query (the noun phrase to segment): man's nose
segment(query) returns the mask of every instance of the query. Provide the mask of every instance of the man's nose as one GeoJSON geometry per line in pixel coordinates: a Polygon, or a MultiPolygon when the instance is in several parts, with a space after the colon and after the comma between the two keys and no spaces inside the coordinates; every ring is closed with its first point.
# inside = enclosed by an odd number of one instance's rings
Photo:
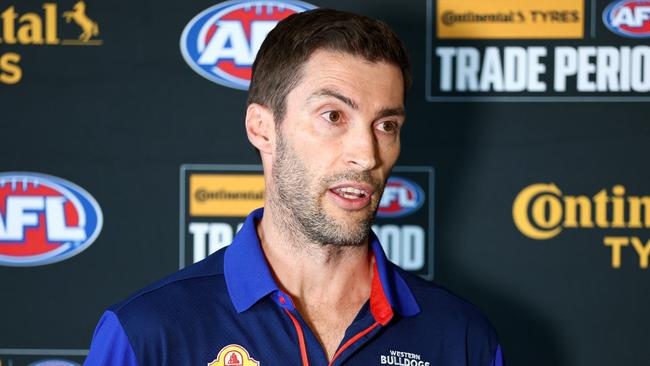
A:
{"type": "Polygon", "coordinates": [[[378,165],[378,146],[376,138],[371,128],[359,126],[359,127],[349,130],[345,143],[345,152],[344,157],[347,164],[356,170],[363,171],[373,170],[378,165]]]}

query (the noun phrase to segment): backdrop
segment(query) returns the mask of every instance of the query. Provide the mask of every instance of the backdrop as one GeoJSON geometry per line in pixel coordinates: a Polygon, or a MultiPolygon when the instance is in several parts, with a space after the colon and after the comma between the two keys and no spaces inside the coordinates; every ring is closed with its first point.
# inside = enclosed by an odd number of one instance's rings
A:
{"type": "Polygon", "coordinates": [[[391,258],[405,268],[440,284],[479,306],[495,325],[510,365],[543,366],[648,365],[650,354],[648,259],[650,252],[650,175],[647,158],[650,135],[647,113],[650,87],[650,2],[583,0],[541,1],[515,0],[310,1],[142,1],[116,2],[94,0],[0,1],[0,365],[75,365],[83,362],[96,323],[105,308],[147,284],[196,261],[228,243],[246,212],[264,199],[258,157],[246,139],[243,124],[250,65],[262,39],[280,18],[313,7],[334,7],[385,20],[406,43],[412,62],[415,83],[406,100],[407,121],[402,134],[403,149],[374,226],[391,258]]]}

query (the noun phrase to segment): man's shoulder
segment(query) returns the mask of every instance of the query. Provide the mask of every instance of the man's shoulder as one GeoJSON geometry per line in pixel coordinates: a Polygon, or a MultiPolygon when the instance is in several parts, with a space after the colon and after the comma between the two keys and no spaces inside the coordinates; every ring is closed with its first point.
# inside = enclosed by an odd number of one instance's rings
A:
{"type": "MultiPolygon", "coordinates": [[[[167,348],[179,347],[189,341],[200,339],[208,332],[216,331],[214,327],[204,327],[204,323],[213,324],[225,324],[224,320],[229,319],[235,311],[228,292],[223,273],[224,248],[200,261],[147,286],[120,302],[108,308],[97,328],[91,348],[91,353],[100,360],[115,352],[118,356],[123,352],[138,360],[128,364],[153,365],[167,364],[165,360],[167,348]]],[[[117,364],[110,362],[105,364],[117,364]]]]}
{"type": "Polygon", "coordinates": [[[223,274],[223,260],[226,247],[204,259],[155,282],[137,291],[125,299],[111,306],[108,310],[115,313],[121,321],[128,319],[143,319],[154,318],[181,309],[189,304],[204,300],[206,301],[220,298],[229,299],[223,274]]]}
{"type": "Polygon", "coordinates": [[[470,302],[462,298],[443,286],[430,281],[425,280],[413,274],[407,272],[400,269],[400,274],[411,290],[420,307],[421,311],[419,317],[429,320],[450,329],[464,329],[482,333],[491,336],[495,335],[494,329],[488,319],[480,309],[470,302]]]}

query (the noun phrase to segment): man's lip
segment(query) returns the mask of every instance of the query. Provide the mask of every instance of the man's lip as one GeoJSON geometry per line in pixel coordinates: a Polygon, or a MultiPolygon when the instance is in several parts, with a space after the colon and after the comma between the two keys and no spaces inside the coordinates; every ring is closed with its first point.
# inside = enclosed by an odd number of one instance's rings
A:
{"type": "Polygon", "coordinates": [[[374,189],[372,185],[366,183],[354,182],[343,182],[345,183],[340,183],[330,187],[329,186],[329,190],[334,190],[348,187],[356,189],[361,190],[367,193],[368,196],[372,196],[373,192],[374,194],[374,189]]]}

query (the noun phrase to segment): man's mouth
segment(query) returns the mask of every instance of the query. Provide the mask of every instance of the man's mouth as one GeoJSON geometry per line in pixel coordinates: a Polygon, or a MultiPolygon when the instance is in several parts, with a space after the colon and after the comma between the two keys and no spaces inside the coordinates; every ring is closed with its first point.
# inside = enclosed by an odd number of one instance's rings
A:
{"type": "Polygon", "coordinates": [[[334,203],[345,210],[356,210],[364,208],[370,204],[374,189],[372,185],[366,183],[350,182],[346,182],[335,185],[329,188],[330,197],[332,198],[334,203]]]}
{"type": "Polygon", "coordinates": [[[349,199],[360,199],[369,196],[368,192],[364,190],[351,187],[342,187],[340,188],[332,189],[333,192],[344,198],[349,199]]]}

